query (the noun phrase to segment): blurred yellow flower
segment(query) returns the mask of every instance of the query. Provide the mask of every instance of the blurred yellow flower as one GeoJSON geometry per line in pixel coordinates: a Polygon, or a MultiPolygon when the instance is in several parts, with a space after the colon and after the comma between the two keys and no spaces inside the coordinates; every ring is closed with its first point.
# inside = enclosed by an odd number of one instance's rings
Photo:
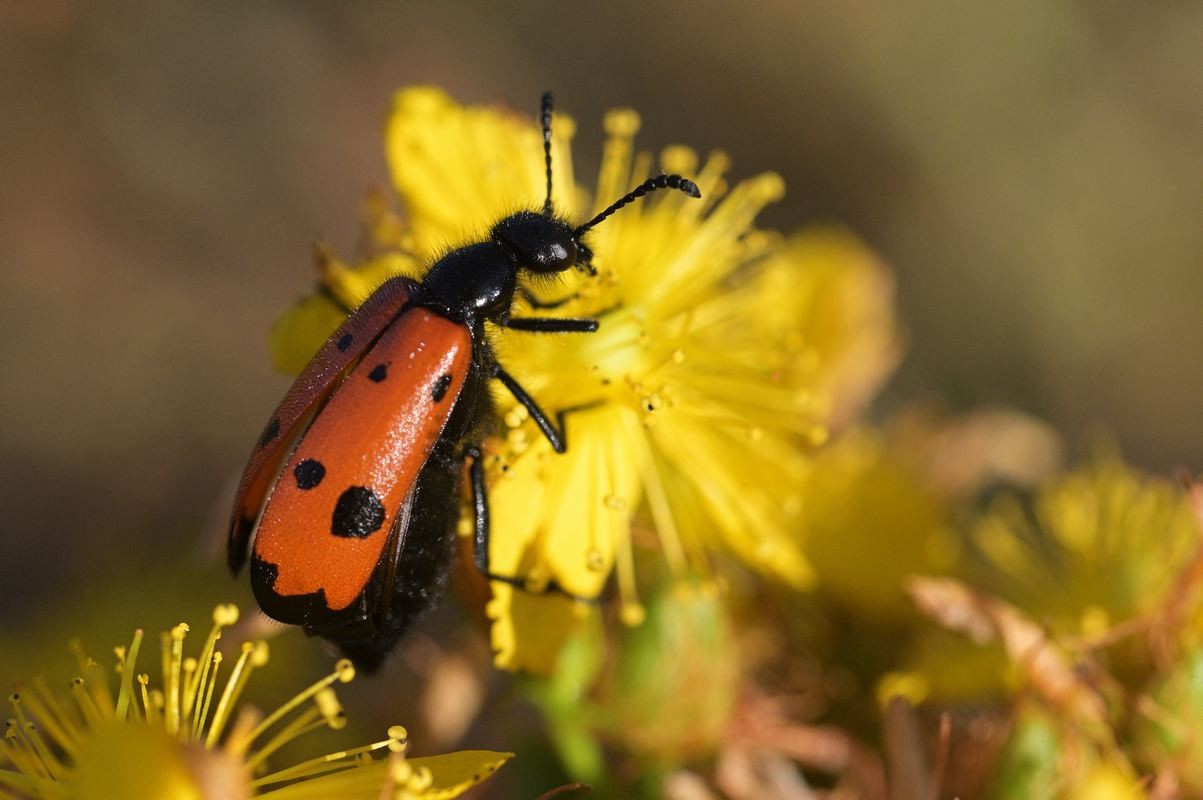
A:
{"type": "Polygon", "coordinates": [[[1034,618],[1051,625],[1055,634],[1092,638],[1102,636],[1117,625],[1142,617],[1158,609],[1182,569],[1199,548],[1200,536],[1185,493],[1170,481],[1147,476],[1128,467],[1115,455],[1103,455],[1040,488],[1029,506],[1010,496],[999,498],[973,528],[971,541],[990,567],[984,585],[1034,618]]]}
{"type": "Polygon", "coordinates": [[[70,698],[57,694],[41,678],[9,698],[14,715],[6,724],[4,758],[0,763],[0,796],[84,800],[236,800],[253,797],[288,798],[392,798],[396,800],[455,797],[488,776],[509,759],[511,754],[474,750],[429,758],[406,759],[406,729],[394,725],[384,740],[281,768],[269,769],[267,760],[287,743],[321,728],[342,729],[347,721],[331,684],[353,680],[355,670],[348,660],[339,661],[332,672],[265,716],[241,700],[250,676],[269,661],[265,642],[243,643],[226,679],[219,678],[224,660],[217,647],[223,628],[237,621],[237,608],[225,604],[214,611],[212,628],[197,656],[183,655],[188,626],[182,623],[161,636],[161,686],[153,685],[148,674],[135,672],[144,632],[137,630],[129,647],[116,647],[115,678],[111,681],[104,668],[77,648],[79,675],[72,681],[70,698]]]}
{"type": "Polygon", "coordinates": [[[927,484],[919,461],[878,431],[862,428],[847,433],[822,450],[814,459],[814,474],[804,488],[804,516],[809,555],[822,579],[822,592],[834,598],[843,607],[876,624],[905,621],[916,614],[903,589],[905,578],[917,574],[940,574],[950,569],[958,556],[951,528],[949,501],[927,484]]]}
{"type": "MultiPolygon", "coordinates": [[[[496,582],[489,608],[498,665],[547,672],[560,644],[587,610],[537,591],[552,582],[574,596],[595,597],[615,572],[624,620],[635,624],[645,615],[636,589],[632,527],[635,512],[646,507],[654,535],[674,573],[708,576],[714,553],[723,552],[798,589],[814,582],[801,531],[802,488],[811,470],[807,450],[826,440],[830,422],[851,418],[896,362],[898,350],[889,276],[863,245],[842,230],[817,230],[788,240],[752,227],[757,213],[784,192],[780,177],[766,173],[728,188],[726,156],[715,152],[702,163],[691,149],[674,145],[661,153],[660,168],[696,177],[702,201],[669,192],[629,206],[588,235],[598,275],[567,274],[556,283],[529,287],[540,302],[558,302],[556,316],[598,317],[601,329],[590,335],[541,336],[507,329],[491,332],[499,360],[552,414],[566,410],[568,453],[555,454],[522,407],[502,390],[495,397],[506,427],[486,445],[493,534],[489,561],[494,572],[525,578],[530,593],[496,582]]],[[[351,268],[324,253],[319,260],[323,291],[354,308],[382,278],[397,273],[420,277],[423,267],[447,249],[484,237],[492,221],[521,207],[539,207],[545,190],[540,133],[531,120],[496,108],[462,107],[436,88],[399,91],[386,130],[386,150],[393,181],[405,205],[404,220],[372,200],[367,227],[374,252],[351,268]]],[[[640,117],[632,110],[617,110],[605,116],[606,141],[594,199],[576,186],[571,155],[572,121],[557,115],[552,142],[556,210],[571,219],[585,219],[652,173],[655,159],[633,148],[640,117]]],[[[340,318],[333,304],[317,294],[289,310],[272,335],[277,364],[295,371],[340,318]]],[[[523,300],[517,316],[539,314],[523,300]]]]}

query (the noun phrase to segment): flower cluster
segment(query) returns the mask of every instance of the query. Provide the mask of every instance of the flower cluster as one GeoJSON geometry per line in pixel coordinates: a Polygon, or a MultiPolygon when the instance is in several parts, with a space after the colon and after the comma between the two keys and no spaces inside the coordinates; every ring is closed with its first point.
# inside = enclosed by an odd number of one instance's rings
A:
{"type": "MultiPolygon", "coordinates": [[[[548,336],[508,330],[491,331],[499,359],[552,415],[565,410],[568,453],[556,455],[514,398],[496,393],[504,425],[485,445],[493,528],[490,562],[495,572],[525,579],[529,592],[498,581],[489,608],[498,665],[546,672],[586,607],[539,590],[553,581],[570,595],[595,598],[615,574],[622,615],[632,625],[643,619],[634,555],[641,542],[656,542],[673,575],[711,577],[715,554],[726,554],[798,590],[813,584],[801,521],[802,492],[811,470],[809,452],[857,411],[892,367],[898,352],[887,273],[853,237],[839,230],[819,229],[788,239],[753,227],[757,213],[784,192],[780,177],[768,173],[728,186],[726,157],[718,152],[703,160],[686,147],[664,149],[658,167],[696,177],[702,202],[669,192],[628,207],[588,235],[598,275],[568,274],[557,284],[528,287],[539,302],[557,302],[556,315],[598,318],[601,326],[595,334],[548,336]]],[[[491,222],[520,207],[539,208],[545,183],[538,130],[530,120],[498,109],[462,107],[435,88],[400,91],[386,131],[387,157],[406,216],[393,215],[377,199],[367,215],[371,254],[350,267],[324,252],[319,260],[324,291],[353,308],[388,274],[416,275],[442,251],[481,238],[491,222]]],[[[608,114],[601,170],[592,196],[576,185],[571,154],[572,120],[556,116],[552,144],[556,212],[581,221],[652,173],[657,159],[635,149],[638,114],[621,109],[608,114]]],[[[284,315],[273,336],[277,364],[294,371],[340,318],[333,304],[319,295],[304,300],[284,315]]],[[[538,315],[539,308],[520,307],[515,314],[538,315]]]]}

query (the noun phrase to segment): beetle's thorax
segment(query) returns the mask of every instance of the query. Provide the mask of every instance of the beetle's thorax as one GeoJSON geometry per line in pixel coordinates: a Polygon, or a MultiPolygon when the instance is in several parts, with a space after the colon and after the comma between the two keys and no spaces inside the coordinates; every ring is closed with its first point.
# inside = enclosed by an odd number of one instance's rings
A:
{"type": "Polygon", "coordinates": [[[447,254],[433,265],[423,281],[425,293],[424,304],[433,307],[450,318],[473,327],[483,320],[496,320],[508,313],[512,304],[519,272],[523,270],[538,274],[561,272],[575,266],[581,246],[569,223],[548,213],[521,211],[503,218],[490,231],[490,240],[462,247],[447,254]]]}
{"type": "Polygon", "coordinates": [[[425,304],[436,308],[450,318],[472,326],[483,319],[494,319],[508,312],[512,304],[517,281],[518,265],[507,248],[495,241],[487,241],[460,248],[446,255],[433,265],[423,281],[425,304]]]}

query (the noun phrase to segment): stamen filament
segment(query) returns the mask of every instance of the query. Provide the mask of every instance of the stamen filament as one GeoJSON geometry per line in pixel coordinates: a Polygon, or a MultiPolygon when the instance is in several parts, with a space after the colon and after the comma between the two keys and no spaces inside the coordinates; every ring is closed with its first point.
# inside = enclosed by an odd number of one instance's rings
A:
{"type": "Polygon", "coordinates": [[[205,742],[205,746],[210,749],[214,747],[221,735],[233,705],[236,696],[241,687],[243,675],[248,672],[247,665],[254,647],[251,643],[245,643],[223,691],[205,742]]]}
{"type": "Polygon", "coordinates": [[[75,752],[75,746],[78,736],[71,723],[65,716],[62,707],[46,686],[43,680],[39,679],[34,682],[33,692],[22,696],[21,700],[29,709],[33,716],[40,720],[47,733],[67,756],[72,757],[75,752]]]}
{"type": "Polygon", "coordinates": [[[251,782],[252,787],[256,787],[293,779],[303,776],[310,776],[340,768],[354,766],[349,763],[341,763],[358,755],[373,752],[389,746],[397,740],[391,738],[357,748],[332,753],[297,764],[259,778],[251,782]]]}
{"type": "Polygon", "coordinates": [[[89,726],[95,726],[103,721],[103,717],[93,698],[87,691],[86,683],[83,678],[78,677],[72,680],[72,692],[84,718],[89,726]]]}
{"type": "Polygon", "coordinates": [[[205,697],[199,714],[194,716],[193,741],[199,741],[207,719],[211,701],[217,682],[218,672],[222,657],[221,652],[212,653],[210,660],[211,668],[207,671],[205,680],[207,685],[204,687],[205,697]]]}
{"type": "Polygon", "coordinates": [[[137,679],[140,685],[141,694],[145,716],[147,722],[153,724],[157,723],[158,719],[158,710],[154,704],[148,690],[149,676],[144,673],[137,675],[137,679]]]}
{"type": "Polygon", "coordinates": [[[293,709],[336,681],[347,682],[354,677],[354,669],[349,660],[343,659],[337,663],[333,672],[319,680],[303,691],[299,693],[261,721],[250,733],[246,742],[247,746],[272,725],[293,709]]]}
{"type": "Polygon", "coordinates": [[[246,762],[248,768],[254,769],[273,753],[292,740],[309,732],[327,726],[327,723],[320,711],[315,707],[304,711],[291,721],[266,744],[248,756],[246,762]]]}
{"type": "Polygon", "coordinates": [[[32,746],[24,730],[25,726],[20,724],[14,719],[6,720],[6,729],[5,736],[11,747],[11,752],[19,752],[23,758],[20,762],[14,761],[23,772],[34,778],[52,778],[50,771],[32,746]]]}
{"type": "Polygon", "coordinates": [[[130,646],[126,656],[123,660],[123,665],[115,713],[116,718],[120,721],[124,721],[127,717],[131,702],[134,672],[143,636],[143,629],[136,629],[130,646]]]}
{"type": "Polygon", "coordinates": [[[181,711],[180,693],[181,689],[181,674],[183,658],[182,653],[183,641],[190,628],[186,624],[181,623],[171,630],[170,654],[168,668],[165,674],[167,682],[166,691],[166,715],[165,720],[166,728],[169,734],[176,735],[180,729],[181,711]]]}

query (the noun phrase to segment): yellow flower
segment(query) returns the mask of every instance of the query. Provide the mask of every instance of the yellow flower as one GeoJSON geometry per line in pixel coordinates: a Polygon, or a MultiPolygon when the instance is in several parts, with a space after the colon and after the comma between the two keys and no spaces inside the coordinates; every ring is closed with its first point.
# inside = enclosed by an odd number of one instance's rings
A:
{"type": "MultiPolygon", "coordinates": [[[[543,302],[563,301],[554,315],[599,318],[597,333],[551,336],[508,330],[490,331],[500,361],[552,415],[566,410],[567,454],[556,454],[515,399],[499,388],[494,395],[505,426],[486,446],[492,524],[491,569],[526,580],[529,593],[495,582],[489,611],[499,666],[547,671],[563,639],[586,611],[562,596],[537,595],[551,581],[574,596],[595,597],[615,572],[625,621],[636,623],[644,617],[635,583],[635,514],[644,508],[663,554],[676,574],[711,575],[713,554],[725,553],[798,589],[810,586],[814,578],[800,534],[801,489],[810,471],[807,450],[826,439],[829,421],[862,404],[897,359],[889,280],[867,250],[846,233],[825,229],[788,240],[752,227],[757,213],[784,192],[779,176],[765,173],[728,188],[726,156],[716,152],[702,163],[690,149],[676,145],[662,152],[659,167],[696,178],[701,202],[670,191],[631,205],[588,234],[598,275],[568,274],[556,283],[528,287],[543,302]]],[[[438,88],[399,91],[386,131],[386,150],[394,183],[407,211],[403,220],[372,202],[367,225],[376,253],[352,269],[325,254],[320,261],[326,291],[353,308],[384,275],[418,276],[439,253],[485,237],[491,223],[520,208],[540,208],[546,187],[539,130],[530,119],[497,109],[459,106],[438,88]]],[[[593,199],[575,183],[570,144],[574,124],[560,115],[553,126],[554,201],[557,213],[582,221],[654,172],[654,158],[633,148],[640,117],[632,110],[617,110],[605,116],[606,143],[593,199]]],[[[339,319],[331,303],[314,296],[287,313],[273,336],[277,363],[295,371],[339,319]]],[[[515,316],[547,314],[520,301],[515,316]]]]}
{"type": "Polygon", "coordinates": [[[4,757],[0,762],[0,797],[88,800],[236,800],[253,797],[288,798],[452,798],[485,778],[510,758],[510,754],[474,751],[418,759],[406,759],[406,731],[399,725],[389,729],[387,739],[280,768],[268,768],[268,759],[285,744],[321,728],[342,729],[347,722],[332,685],[352,680],[355,672],[349,661],[339,661],[332,672],[265,716],[240,701],[250,677],[269,661],[265,642],[243,643],[232,666],[226,668],[217,645],[223,629],[238,620],[237,608],[227,605],[215,609],[212,628],[197,656],[183,655],[188,626],[182,623],[161,636],[161,685],[153,685],[148,674],[135,672],[144,634],[137,630],[129,647],[116,647],[115,677],[111,680],[102,666],[77,648],[80,675],[72,681],[69,699],[55,692],[41,679],[9,697],[14,716],[6,723],[4,757]]]}
{"type": "Polygon", "coordinates": [[[907,452],[903,445],[875,431],[863,427],[849,432],[822,450],[814,460],[814,475],[805,488],[804,512],[809,554],[822,578],[822,591],[835,599],[840,606],[875,624],[896,623],[910,619],[915,612],[903,589],[905,578],[917,574],[939,574],[951,568],[957,554],[949,531],[950,513],[948,501],[928,485],[917,455],[907,452]]]}
{"type": "Polygon", "coordinates": [[[986,578],[989,587],[1036,619],[1051,623],[1055,634],[1089,638],[1101,635],[1118,625],[1146,615],[1160,607],[1178,575],[1198,546],[1198,534],[1185,494],[1170,481],[1149,477],[1127,467],[1117,456],[1103,455],[1039,489],[1029,509],[1010,496],[996,501],[972,530],[972,542],[993,570],[986,578]]]}

